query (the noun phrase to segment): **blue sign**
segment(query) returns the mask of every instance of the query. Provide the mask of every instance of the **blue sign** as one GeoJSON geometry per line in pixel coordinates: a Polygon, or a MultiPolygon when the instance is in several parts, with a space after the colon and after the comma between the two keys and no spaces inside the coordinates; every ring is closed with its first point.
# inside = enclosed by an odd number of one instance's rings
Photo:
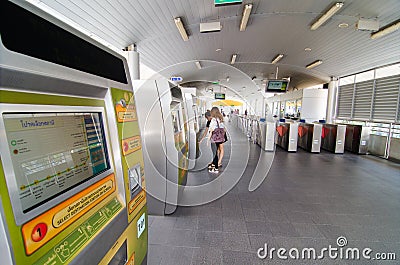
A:
{"type": "Polygon", "coordinates": [[[169,79],[173,82],[179,82],[183,81],[183,78],[181,77],[172,77],[169,79]]]}

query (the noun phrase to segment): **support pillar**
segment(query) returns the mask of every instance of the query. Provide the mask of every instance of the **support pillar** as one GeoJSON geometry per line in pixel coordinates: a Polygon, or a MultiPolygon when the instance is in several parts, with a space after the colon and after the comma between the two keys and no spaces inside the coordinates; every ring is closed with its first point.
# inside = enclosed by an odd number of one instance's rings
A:
{"type": "Polygon", "coordinates": [[[326,117],[326,122],[328,123],[332,123],[333,121],[333,119],[336,114],[336,102],[338,86],[338,82],[337,78],[333,78],[332,76],[330,83],[329,81],[328,90],[327,108],[326,117]]]}

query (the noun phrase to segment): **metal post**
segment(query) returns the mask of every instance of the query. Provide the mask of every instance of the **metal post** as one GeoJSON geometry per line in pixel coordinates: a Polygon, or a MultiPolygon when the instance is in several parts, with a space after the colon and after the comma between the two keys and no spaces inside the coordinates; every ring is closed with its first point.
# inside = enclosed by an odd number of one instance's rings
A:
{"type": "Polygon", "coordinates": [[[393,132],[393,130],[392,129],[394,124],[392,123],[390,123],[389,131],[388,134],[386,143],[385,154],[385,159],[388,159],[389,157],[390,148],[391,140],[393,132]]]}
{"type": "Polygon", "coordinates": [[[354,107],[355,103],[356,87],[356,76],[358,75],[354,75],[354,79],[353,94],[351,108],[350,118],[352,121],[354,114],[354,107]]]}
{"type": "Polygon", "coordinates": [[[135,44],[133,44],[126,47],[126,57],[129,70],[130,74],[131,80],[139,80],[140,78],[140,72],[139,53],[137,52],[137,48],[135,44]]]}
{"type": "Polygon", "coordinates": [[[335,115],[336,105],[337,89],[338,85],[338,81],[336,80],[332,77],[330,83],[329,81],[328,90],[328,94],[326,116],[326,121],[327,123],[331,123],[333,122],[333,118],[335,115]]]}

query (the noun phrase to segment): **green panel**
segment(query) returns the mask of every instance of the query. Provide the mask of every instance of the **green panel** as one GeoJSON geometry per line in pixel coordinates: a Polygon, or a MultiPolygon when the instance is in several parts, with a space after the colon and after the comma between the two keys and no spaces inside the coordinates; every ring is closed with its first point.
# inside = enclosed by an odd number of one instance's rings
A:
{"type": "Polygon", "coordinates": [[[0,103],[25,104],[29,104],[52,105],[59,105],[82,106],[99,106],[104,107],[104,101],[102,100],[72,97],[64,96],[60,96],[30,93],[9,91],[0,90],[0,103]]]}
{"type": "MultiPolygon", "coordinates": [[[[146,205],[141,208],[137,208],[131,213],[128,212],[128,222],[130,223],[127,229],[128,257],[129,257],[134,253],[135,264],[141,264],[147,253],[148,237],[147,228],[139,238],[137,238],[137,222],[142,215],[146,214],[146,225],[147,223],[147,209],[146,205]]],[[[121,159],[124,176],[126,197],[127,208],[128,210],[130,202],[136,200],[131,197],[129,186],[129,175],[128,170],[139,163],[141,168],[141,172],[144,172],[144,165],[142,149],[136,151],[125,156],[121,149],[121,159]]],[[[136,118],[137,119],[134,96],[132,92],[115,88],[111,88],[111,92],[114,108],[117,109],[122,110],[121,105],[128,109],[133,107],[136,118]]],[[[125,121],[119,121],[119,123],[117,118],[117,124],[119,139],[120,144],[124,138],[125,139],[141,135],[138,122],[137,120],[125,121]]],[[[119,116],[116,110],[116,112],[117,117],[119,116]]]]}
{"type": "Polygon", "coordinates": [[[132,229],[128,229],[128,232],[131,232],[127,235],[128,241],[128,257],[131,253],[135,252],[135,265],[140,265],[143,261],[146,256],[147,252],[148,242],[148,221],[147,206],[145,205],[138,213],[135,218],[131,224],[133,225],[132,229]],[[136,227],[138,219],[144,214],[145,214],[146,226],[145,231],[141,234],[140,238],[137,238],[137,227],[136,227]]]}

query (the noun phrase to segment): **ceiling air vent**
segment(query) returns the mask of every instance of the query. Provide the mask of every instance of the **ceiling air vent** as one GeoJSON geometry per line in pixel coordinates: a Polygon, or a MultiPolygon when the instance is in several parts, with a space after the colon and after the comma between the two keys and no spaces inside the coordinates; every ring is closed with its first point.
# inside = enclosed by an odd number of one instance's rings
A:
{"type": "Polygon", "coordinates": [[[379,21],[375,20],[373,20],[359,19],[359,20],[356,25],[356,29],[358,30],[369,31],[377,31],[379,28],[379,21]]]}
{"type": "Polygon", "coordinates": [[[217,32],[221,31],[222,27],[220,22],[211,22],[207,23],[200,23],[200,33],[204,33],[217,32]]]}

